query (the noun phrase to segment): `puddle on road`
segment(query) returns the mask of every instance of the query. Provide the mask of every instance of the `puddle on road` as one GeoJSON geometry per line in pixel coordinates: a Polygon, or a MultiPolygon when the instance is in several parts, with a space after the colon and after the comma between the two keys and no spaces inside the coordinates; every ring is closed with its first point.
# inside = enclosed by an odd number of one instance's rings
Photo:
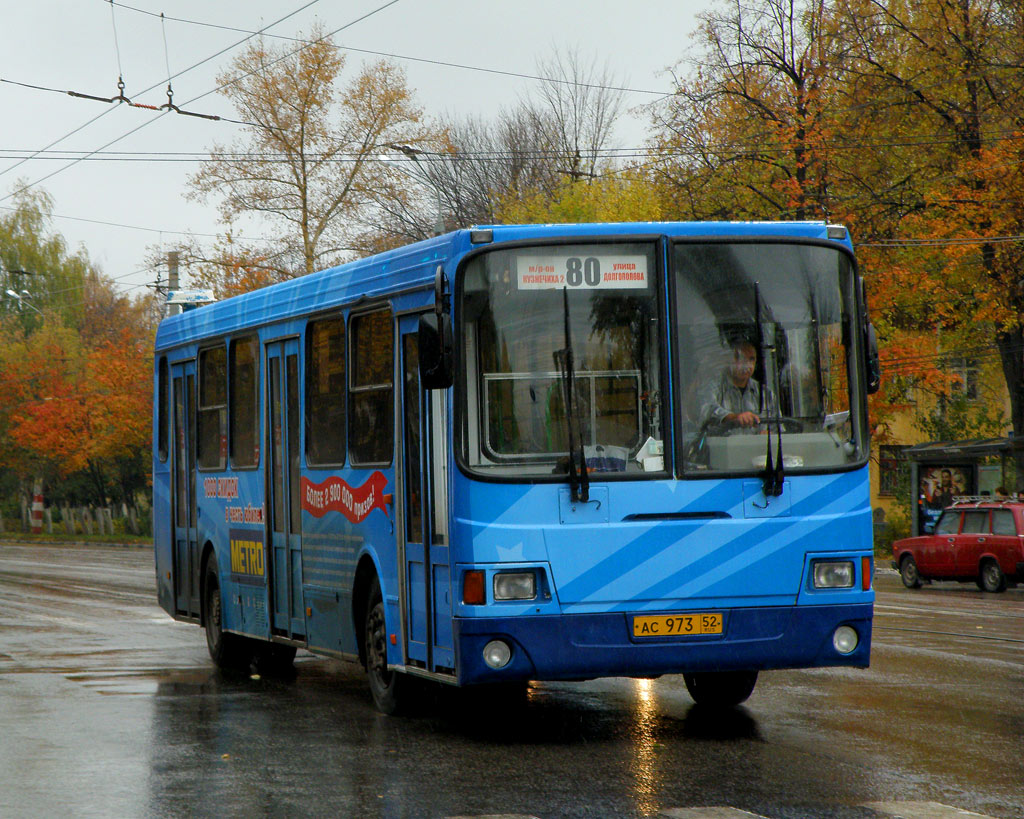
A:
{"type": "Polygon", "coordinates": [[[117,672],[105,671],[68,673],[64,675],[66,679],[82,684],[85,688],[102,695],[154,696],[169,679],[183,676],[208,678],[209,673],[192,669],[183,669],[169,673],[167,668],[152,669],[134,669],[117,672]]]}

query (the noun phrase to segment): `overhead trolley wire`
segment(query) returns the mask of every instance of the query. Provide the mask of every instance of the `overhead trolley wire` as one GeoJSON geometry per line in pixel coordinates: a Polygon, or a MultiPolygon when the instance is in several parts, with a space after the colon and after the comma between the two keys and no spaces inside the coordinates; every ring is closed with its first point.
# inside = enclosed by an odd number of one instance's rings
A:
{"type": "MultiPolygon", "coordinates": [[[[136,132],[155,120],[148,121],[107,143],[83,157],[74,160],[67,165],[10,193],[0,197],[1,202],[58,174],[100,151],[105,149],[136,132]]],[[[315,4],[320,0],[311,0],[306,4],[231,45],[224,48],[178,73],[174,76],[180,76],[219,56],[315,4]]],[[[401,1],[391,0],[320,38],[325,39],[370,17],[401,1]]],[[[191,99],[184,104],[187,105],[239,81],[243,77],[238,77],[231,81],[191,99]]],[[[23,159],[15,165],[0,172],[0,177],[27,160],[23,159]]],[[[301,47],[280,59],[284,59],[302,50],[301,47]]],[[[159,83],[146,89],[141,93],[145,93],[159,86],[159,83]]],[[[67,138],[63,137],[52,144],[48,148],[67,138]]],[[[168,113],[166,109],[160,115],[168,113]]],[[[99,118],[95,117],[90,123],[99,118]]],[[[85,126],[80,126],[76,131],[85,126]]]]}
{"type": "MultiPolygon", "coordinates": [[[[5,195],[0,195],[0,203],[56,175],[73,166],[87,157],[73,160],[61,168],[13,191],[5,195]]],[[[229,46],[222,49],[179,72],[176,76],[181,76],[235,48],[250,39],[256,34],[246,37],[229,46]]],[[[43,150],[47,150],[100,119],[115,109],[109,109],[51,143],[43,150]]],[[[261,31],[265,30],[274,26],[317,3],[320,0],[310,0],[310,2],[267,25],[261,31]]],[[[149,120],[144,124],[91,152],[87,156],[99,152],[132,134],[154,120],[149,120]]],[[[18,167],[29,159],[24,159],[1,171],[0,177],[18,167]]],[[[146,93],[158,87],[159,83],[145,89],[142,93],[146,93]]]]}
{"type": "MultiPolygon", "coordinates": [[[[335,49],[376,56],[471,71],[545,82],[550,82],[584,88],[635,93],[659,96],[665,96],[667,92],[644,89],[575,82],[571,80],[549,78],[525,73],[450,62],[436,59],[416,57],[349,46],[338,44],[335,49]]],[[[185,18],[168,16],[166,19],[179,23],[242,33],[247,33],[247,29],[185,18]]],[[[267,34],[271,38],[285,40],[310,45],[311,41],[285,35],[267,34]]],[[[156,16],[156,13],[121,3],[114,3],[122,8],[149,16],[156,16]]]]}

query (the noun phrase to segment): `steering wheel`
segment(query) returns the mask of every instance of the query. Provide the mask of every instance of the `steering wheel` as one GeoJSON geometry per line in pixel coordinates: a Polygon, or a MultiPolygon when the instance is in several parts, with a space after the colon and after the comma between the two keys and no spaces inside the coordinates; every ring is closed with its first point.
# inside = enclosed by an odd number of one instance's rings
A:
{"type": "Polygon", "coordinates": [[[793,433],[799,433],[804,431],[805,427],[805,422],[794,417],[788,416],[764,416],[760,416],[759,428],[765,428],[769,426],[774,429],[778,423],[781,426],[784,432],[793,433]]]}

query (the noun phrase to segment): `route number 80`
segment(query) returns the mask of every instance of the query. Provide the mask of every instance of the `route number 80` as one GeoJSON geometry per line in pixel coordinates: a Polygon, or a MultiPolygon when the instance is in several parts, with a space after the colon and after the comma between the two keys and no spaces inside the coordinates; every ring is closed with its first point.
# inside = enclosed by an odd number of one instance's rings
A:
{"type": "Polygon", "coordinates": [[[596,287],[600,285],[601,279],[600,261],[595,257],[588,257],[584,259],[577,257],[567,257],[566,262],[566,285],[573,287],[577,287],[584,283],[590,287],[596,287]]]}

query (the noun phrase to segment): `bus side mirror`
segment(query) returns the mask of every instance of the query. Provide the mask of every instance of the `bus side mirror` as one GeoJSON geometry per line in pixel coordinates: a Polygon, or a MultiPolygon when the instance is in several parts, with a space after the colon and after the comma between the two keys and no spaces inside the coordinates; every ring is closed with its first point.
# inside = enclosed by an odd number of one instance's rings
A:
{"type": "Polygon", "coordinates": [[[453,343],[451,319],[447,313],[426,313],[419,319],[418,334],[420,377],[421,385],[428,390],[449,388],[453,382],[453,343]]]}
{"type": "Polygon", "coordinates": [[[865,353],[866,389],[868,394],[874,394],[879,390],[881,381],[881,373],[877,337],[873,324],[867,323],[865,330],[865,353]]]}

